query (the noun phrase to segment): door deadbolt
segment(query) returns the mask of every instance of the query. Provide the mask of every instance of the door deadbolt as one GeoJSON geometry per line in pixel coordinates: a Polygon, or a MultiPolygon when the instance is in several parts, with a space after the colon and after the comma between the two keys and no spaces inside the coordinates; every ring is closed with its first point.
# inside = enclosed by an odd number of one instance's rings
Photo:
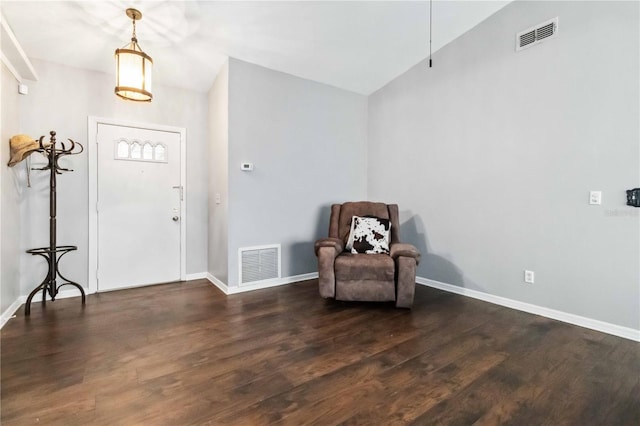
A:
{"type": "Polygon", "coordinates": [[[173,216],[172,219],[173,221],[177,222],[179,219],[179,217],[177,216],[173,216]]]}

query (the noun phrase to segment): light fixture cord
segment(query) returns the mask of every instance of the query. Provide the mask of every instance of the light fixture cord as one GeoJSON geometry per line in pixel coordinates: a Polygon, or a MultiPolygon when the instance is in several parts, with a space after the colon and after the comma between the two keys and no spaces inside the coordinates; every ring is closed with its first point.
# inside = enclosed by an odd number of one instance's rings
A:
{"type": "Polygon", "coordinates": [[[432,53],[432,0],[430,0],[429,9],[429,66],[431,69],[432,65],[432,57],[431,59],[432,53]]]}

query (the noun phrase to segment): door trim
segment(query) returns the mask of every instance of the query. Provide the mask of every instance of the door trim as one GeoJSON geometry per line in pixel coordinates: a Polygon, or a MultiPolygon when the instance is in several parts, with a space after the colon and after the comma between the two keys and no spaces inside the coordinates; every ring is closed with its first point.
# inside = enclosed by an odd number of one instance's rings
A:
{"type": "Polygon", "coordinates": [[[186,280],[186,227],[187,217],[186,210],[187,198],[186,161],[186,128],[130,121],[112,118],[89,116],[87,131],[88,181],[89,188],[88,207],[89,216],[88,267],[88,280],[89,294],[98,292],[97,278],[98,266],[98,230],[97,197],[98,182],[97,175],[98,166],[96,145],[99,124],[131,127],[143,129],[179,133],[180,137],[181,162],[180,167],[180,184],[183,188],[183,197],[180,204],[180,212],[181,216],[180,225],[180,280],[186,280]]]}

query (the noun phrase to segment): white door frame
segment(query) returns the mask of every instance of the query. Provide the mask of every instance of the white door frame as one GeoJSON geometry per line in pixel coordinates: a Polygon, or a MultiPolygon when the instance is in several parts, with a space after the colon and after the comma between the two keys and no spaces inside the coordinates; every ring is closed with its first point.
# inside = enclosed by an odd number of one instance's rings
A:
{"type": "Polygon", "coordinates": [[[97,143],[98,125],[102,124],[131,127],[152,130],[180,133],[181,164],[180,181],[183,196],[180,205],[180,230],[181,234],[180,241],[180,280],[186,281],[186,200],[187,195],[186,180],[186,128],[137,122],[112,118],[88,116],[88,140],[87,147],[88,163],[89,201],[88,205],[89,217],[89,232],[88,251],[89,255],[88,270],[88,281],[89,293],[96,293],[98,289],[97,281],[98,263],[98,223],[97,202],[98,176],[97,178],[98,162],[96,145],[97,143]]]}

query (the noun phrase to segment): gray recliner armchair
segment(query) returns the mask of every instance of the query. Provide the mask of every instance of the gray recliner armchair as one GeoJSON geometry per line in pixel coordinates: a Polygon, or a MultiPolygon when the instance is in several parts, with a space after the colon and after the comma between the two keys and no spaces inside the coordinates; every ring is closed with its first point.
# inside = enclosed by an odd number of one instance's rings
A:
{"type": "Polygon", "coordinates": [[[328,238],[318,240],[315,244],[315,253],[318,259],[319,283],[319,292],[322,297],[346,301],[395,301],[396,307],[410,308],[414,302],[416,267],[420,259],[420,254],[413,245],[400,243],[399,238],[398,205],[372,202],[348,202],[343,204],[332,204],[328,238]],[[345,243],[350,231],[352,216],[372,216],[389,220],[391,224],[390,235],[389,254],[353,254],[345,250],[345,243]]]}

